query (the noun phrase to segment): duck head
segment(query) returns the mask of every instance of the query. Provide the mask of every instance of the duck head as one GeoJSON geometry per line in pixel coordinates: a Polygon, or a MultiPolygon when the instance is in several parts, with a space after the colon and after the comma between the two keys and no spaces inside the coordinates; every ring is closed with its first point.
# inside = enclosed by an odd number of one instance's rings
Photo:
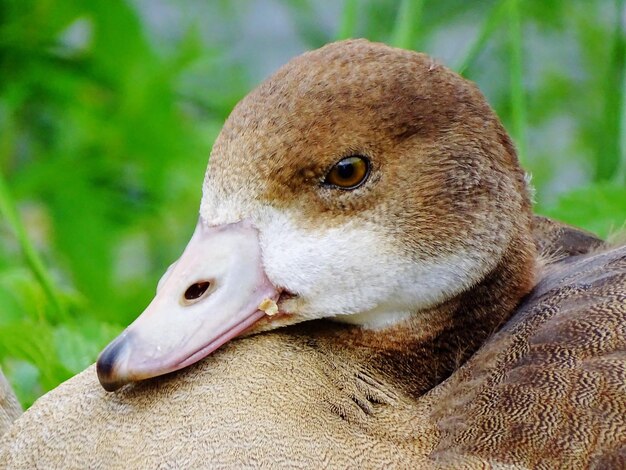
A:
{"type": "Polygon", "coordinates": [[[191,365],[235,337],[322,317],[383,331],[414,316],[423,314],[479,284],[514,247],[523,276],[510,276],[518,299],[530,289],[533,279],[534,246],[530,234],[530,205],[524,176],[506,132],[475,86],[424,55],[361,40],[335,43],[293,59],[237,105],[215,142],[204,182],[199,221],[188,246],[159,282],[156,297],[139,317],[101,353],[96,368],[103,388],[113,390],[128,382],[164,374],[191,365]]]}

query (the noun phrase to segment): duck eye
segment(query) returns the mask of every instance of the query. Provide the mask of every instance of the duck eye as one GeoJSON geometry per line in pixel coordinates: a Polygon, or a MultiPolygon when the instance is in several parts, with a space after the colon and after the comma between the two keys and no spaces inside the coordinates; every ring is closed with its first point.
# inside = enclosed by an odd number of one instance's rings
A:
{"type": "Polygon", "coordinates": [[[354,189],[361,185],[366,180],[369,173],[369,161],[364,157],[359,155],[355,155],[344,158],[335,164],[330,170],[326,176],[323,183],[327,185],[331,185],[343,189],[354,189]]]}

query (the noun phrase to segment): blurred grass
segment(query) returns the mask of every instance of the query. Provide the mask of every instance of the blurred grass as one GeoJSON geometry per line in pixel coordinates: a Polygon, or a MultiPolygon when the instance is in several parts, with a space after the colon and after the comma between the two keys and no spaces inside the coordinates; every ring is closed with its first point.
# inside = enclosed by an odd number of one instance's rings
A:
{"type": "MultiPolygon", "coordinates": [[[[195,225],[203,175],[210,146],[231,108],[256,82],[254,66],[232,55],[238,28],[220,29],[220,24],[241,21],[258,3],[241,0],[236,8],[227,1],[212,3],[210,13],[184,12],[194,4],[158,3],[167,13],[194,18],[175,32],[155,36],[148,2],[116,0],[0,0],[0,335],[0,362],[24,405],[93,362],[99,350],[141,311],[153,294],[158,278],[182,249],[195,225]]],[[[500,0],[474,3],[457,0],[346,0],[338,10],[334,26],[323,26],[320,8],[331,7],[331,2],[285,1],[268,4],[277,12],[287,12],[296,37],[309,49],[338,38],[363,37],[432,53],[450,47],[458,72],[477,81],[515,139],[526,168],[532,173],[537,190],[537,211],[605,235],[623,227],[626,218],[625,71],[624,1],[500,0]]]]}
{"type": "Polygon", "coordinates": [[[357,23],[358,5],[358,0],[345,0],[344,2],[342,15],[337,38],[339,40],[349,39],[354,37],[357,23]]]}
{"type": "Polygon", "coordinates": [[[421,29],[419,23],[424,2],[423,0],[402,0],[398,9],[394,28],[392,32],[391,45],[401,48],[410,49],[415,48],[418,35],[421,29]]]}
{"type": "Polygon", "coordinates": [[[522,23],[520,8],[521,0],[508,0],[508,12],[507,24],[509,31],[509,46],[508,50],[510,58],[510,78],[511,112],[511,133],[517,147],[518,157],[523,166],[526,162],[526,124],[527,120],[526,113],[526,103],[524,85],[523,62],[523,54],[522,23]]]}
{"type": "MultiPolygon", "coordinates": [[[[621,147],[622,143],[621,132],[623,128],[625,83],[626,63],[626,39],[624,27],[625,18],[617,13],[614,20],[613,34],[610,42],[611,48],[607,69],[605,91],[604,118],[604,126],[606,130],[606,139],[602,140],[597,150],[595,170],[595,179],[600,181],[623,177],[622,169],[626,152],[621,147]]],[[[615,8],[617,12],[624,12],[625,0],[615,0],[615,8]]]]}
{"type": "Polygon", "coordinates": [[[10,195],[3,175],[0,172],[0,212],[8,226],[12,229],[13,234],[16,238],[21,248],[25,263],[28,267],[46,295],[49,302],[55,313],[63,320],[68,320],[65,310],[61,305],[52,281],[50,276],[34,248],[18,215],[13,201],[10,195]]]}

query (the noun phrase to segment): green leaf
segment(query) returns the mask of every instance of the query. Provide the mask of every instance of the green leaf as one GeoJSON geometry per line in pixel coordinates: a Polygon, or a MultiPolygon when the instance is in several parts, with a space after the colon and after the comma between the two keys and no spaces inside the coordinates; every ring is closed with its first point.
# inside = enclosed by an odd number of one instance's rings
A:
{"type": "Polygon", "coordinates": [[[549,207],[538,206],[539,212],[576,226],[586,229],[603,237],[622,231],[626,228],[626,187],[620,184],[606,183],[598,183],[585,187],[575,189],[560,196],[555,204],[549,207]]]}

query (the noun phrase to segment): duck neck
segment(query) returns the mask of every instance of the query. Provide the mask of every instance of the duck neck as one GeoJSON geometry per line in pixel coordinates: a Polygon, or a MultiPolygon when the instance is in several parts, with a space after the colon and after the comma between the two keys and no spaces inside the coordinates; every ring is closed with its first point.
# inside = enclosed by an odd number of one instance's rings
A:
{"type": "Polygon", "coordinates": [[[406,392],[412,395],[421,395],[444,380],[478,349],[497,328],[510,317],[524,296],[531,290],[535,283],[536,255],[534,245],[529,238],[522,237],[511,244],[495,268],[477,285],[440,305],[420,312],[383,330],[370,330],[352,325],[333,330],[342,338],[334,338],[346,346],[346,356],[357,354],[358,360],[370,369],[383,375],[391,375],[390,379],[404,387],[406,392]]]}

